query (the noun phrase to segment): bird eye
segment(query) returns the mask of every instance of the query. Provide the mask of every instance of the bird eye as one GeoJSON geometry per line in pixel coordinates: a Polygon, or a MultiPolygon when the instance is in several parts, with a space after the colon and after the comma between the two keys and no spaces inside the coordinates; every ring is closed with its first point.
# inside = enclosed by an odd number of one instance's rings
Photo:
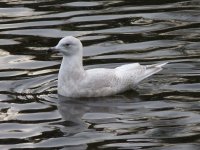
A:
{"type": "Polygon", "coordinates": [[[71,44],[67,43],[64,45],[68,47],[68,46],[71,44]]]}

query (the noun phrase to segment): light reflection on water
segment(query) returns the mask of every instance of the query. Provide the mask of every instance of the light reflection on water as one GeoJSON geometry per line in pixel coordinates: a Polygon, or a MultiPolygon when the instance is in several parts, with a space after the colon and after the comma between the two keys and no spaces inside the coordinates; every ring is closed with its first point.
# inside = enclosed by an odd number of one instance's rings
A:
{"type": "Polygon", "coordinates": [[[132,149],[169,150],[173,149],[196,150],[200,149],[199,140],[200,107],[199,100],[199,76],[200,72],[199,67],[199,26],[199,0],[188,1],[182,0],[170,1],[145,1],[141,0],[135,1],[74,1],[64,2],[60,0],[20,0],[10,1],[2,0],[0,4],[0,36],[0,111],[0,149],[78,149],[132,149]],[[62,55],[47,55],[46,50],[57,43],[60,38],[67,35],[78,36],[83,41],[84,49],[84,62],[85,68],[107,67],[112,68],[122,64],[133,62],[139,62],[143,64],[150,64],[162,61],[170,61],[164,70],[142,82],[135,91],[131,91],[111,97],[82,99],[72,99],[58,96],[56,90],[58,70],[62,55]]]}

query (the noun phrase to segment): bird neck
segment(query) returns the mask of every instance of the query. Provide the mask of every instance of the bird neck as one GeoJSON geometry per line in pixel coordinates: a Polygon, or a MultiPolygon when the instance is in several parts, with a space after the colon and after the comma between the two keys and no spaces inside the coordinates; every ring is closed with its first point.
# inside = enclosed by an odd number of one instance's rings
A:
{"type": "Polygon", "coordinates": [[[78,78],[82,76],[83,74],[84,76],[84,70],[82,60],[82,56],[81,54],[79,55],[70,56],[68,57],[69,56],[64,56],[63,58],[59,72],[59,77],[61,78],[65,78],[66,80],[69,79],[78,78]]]}

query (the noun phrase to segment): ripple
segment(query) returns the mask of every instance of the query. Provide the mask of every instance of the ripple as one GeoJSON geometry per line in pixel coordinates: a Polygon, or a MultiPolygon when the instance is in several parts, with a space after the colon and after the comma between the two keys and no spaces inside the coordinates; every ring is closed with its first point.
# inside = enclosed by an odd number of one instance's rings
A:
{"type": "Polygon", "coordinates": [[[102,5],[100,2],[72,2],[70,3],[62,4],[62,6],[66,6],[77,7],[92,7],[102,5]]]}
{"type": "Polygon", "coordinates": [[[0,39],[0,45],[12,45],[19,44],[19,42],[13,41],[15,40],[7,39],[0,39]]]}
{"type": "Polygon", "coordinates": [[[0,8],[0,16],[4,18],[9,17],[20,17],[27,16],[40,15],[45,13],[43,12],[36,12],[32,9],[23,7],[17,7],[15,8],[0,8]]]}
{"type": "Polygon", "coordinates": [[[89,31],[85,31],[87,32],[83,31],[82,32],[80,31],[75,32],[73,31],[64,31],[64,32],[60,30],[56,29],[24,29],[22,30],[16,30],[6,31],[0,32],[0,34],[18,35],[26,35],[35,36],[48,37],[61,38],[68,35],[69,37],[69,35],[76,36],[80,36],[85,34],[92,33],[89,31]]]}
{"type": "Polygon", "coordinates": [[[49,62],[37,61],[31,60],[35,57],[31,56],[26,56],[20,55],[22,56],[18,55],[18,56],[11,55],[7,56],[4,56],[4,57],[0,59],[0,63],[1,63],[0,69],[34,69],[46,67],[51,66],[56,64],[58,63],[53,62],[49,62]]]}

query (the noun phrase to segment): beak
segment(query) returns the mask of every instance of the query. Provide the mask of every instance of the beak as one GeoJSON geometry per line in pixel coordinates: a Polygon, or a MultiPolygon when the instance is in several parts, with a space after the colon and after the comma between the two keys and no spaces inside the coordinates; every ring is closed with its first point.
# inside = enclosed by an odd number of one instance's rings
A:
{"type": "Polygon", "coordinates": [[[48,53],[56,53],[60,51],[55,47],[52,47],[48,49],[47,52],[48,53]]]}

